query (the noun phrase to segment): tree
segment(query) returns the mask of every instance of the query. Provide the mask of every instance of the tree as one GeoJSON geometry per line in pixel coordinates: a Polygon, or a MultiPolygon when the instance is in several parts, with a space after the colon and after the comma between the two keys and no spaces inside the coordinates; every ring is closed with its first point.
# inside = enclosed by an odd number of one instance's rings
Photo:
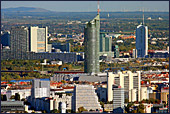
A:
{"type": "Polygon", "coordinates": [[[65,80],[61,80],[61,82],[65,84],[67,82],[65,80]]]}
{"type": "Polygon", "coordinates": [[[83,107],[79,107],[78,110],[79,113],[84,111],[88,111],[83,107]]]}
{"type": "Polygon", "coordinates": [[[100,102],[100,106],[101,104],[102,108],[104,108],[104,104],[101,100],[100,102]]]}
{"type": "Polygon", "coordinates": [[[144,108],[145,108],[143,104],[142,103],[138,105],[140,106],[137,107],[137,113],[144,113],[144,108]]]}
{"type": "Polygon", "coordinates": [[[7,99],[6,95],[2,95],[1,93],[1,99],[2,101],[6,101],[7,99]]]}
{"type": "Polygon", "coordinates": [[[57,111],[59,110],[55,109],[50,112],[52,113],[57,113],[57,111]]]}
{"type": "Polygon", "coordinates": [[[15,99],[16,101],[20,101],[20,94],[19,93],[15,93],[15,99]]]}
{"type": "Polygon", "coordinates": [[[132,110],[132,113],[137,113],[137,110],[132,110]]]}
{"type": "Polygon", "coordinates": [[[67,109],[66,112],[67,113],[71,113],[73,111],[71,109],[67,109]]]}
{"type": "Polygon", "coordinates": [[[46,113],[45,109],[44,111],[43,109],[42,113],[46,113]]]}
{"type": "Polygon", "coordinates": [[[13,95],[9,98],[11,99],[15,99],[15,95],[13,95]]]}
{"type": "Polygon", "coordinates": [[[128,103],[127,107],[125,107],[125,110],[128,114],[129,112],[130,107],[131,107],[135,104],[133,103],[128,103]]]}

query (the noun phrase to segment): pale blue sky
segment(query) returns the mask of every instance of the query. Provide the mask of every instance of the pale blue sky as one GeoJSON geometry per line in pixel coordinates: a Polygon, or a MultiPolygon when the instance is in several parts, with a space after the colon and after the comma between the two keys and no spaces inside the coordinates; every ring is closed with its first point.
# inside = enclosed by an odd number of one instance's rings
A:
{"type": "MultiPolygon", "coordinates": [[[[97,1],[1,1],[1,8],[5,8],[26,7],[31,7],[42,8],[53,11],[64,12],[82,12],[97,11],[97,1]]],[[[100,7],[101,11],[140,11],[144,6],[145,11],[168,11],[169,13],[169,1],[100,1],[100,7]]]]}

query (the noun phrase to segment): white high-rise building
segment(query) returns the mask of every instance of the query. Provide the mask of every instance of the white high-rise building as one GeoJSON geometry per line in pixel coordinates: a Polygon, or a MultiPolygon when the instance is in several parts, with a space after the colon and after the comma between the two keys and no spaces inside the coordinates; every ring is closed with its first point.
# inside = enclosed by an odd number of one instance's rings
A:
{"type": "Polygon", "coordinates": [[[137,71],[137,73],[132,73],[131,71],[127,71],[127,73],[118,72],[117,74],[113,74],[112,72],[108,72],[107,77],[107,101],[112,101],[113,99],[113,93],[112,88],[114,83],[115,84],[121,87],[122,88],[124,88],[124,98],[129,100],[129,102],[140,101],[140,91],[141,85],[140,81],[141,79],[141,75],[140,71],[137,71]]]}
{"type": "Polygon", "coordinates": [[[30,48],[29,50],[33,52],[47,52],[48,50],[48,46],[47,41],[48,43],[48,36],[47,38],[48,33],[48,29],[47,27],[43,28],[40,28],[37,26],[33,27],[30,27],[30,48]]]}

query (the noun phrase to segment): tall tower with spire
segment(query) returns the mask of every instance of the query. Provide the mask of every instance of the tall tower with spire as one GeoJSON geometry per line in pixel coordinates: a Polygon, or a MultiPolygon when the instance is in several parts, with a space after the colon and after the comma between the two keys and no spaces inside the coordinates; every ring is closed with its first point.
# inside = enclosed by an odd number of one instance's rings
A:
{"type": "Polygon", "coordinates": [[[99,46],[100,30],[100,24],[99,7],[99,2],[98,0],[98,5],[97,16],[92,20],[88,22],[87,23],[84,29],[84,34],[85,50],[85,55],[84,68],[84,72],[87,73],[95,73],[93,74],[99,73],[99,46]]]}
{"type": "Polygon", "coordinates": [[[143,12],[143,20],[142,24],[138,25],[136,29],[136,45],[137,55],[138,59],[140,56],[141,58],[149,56],[148,55],[148,27],[144,25],[144,9],[143,12]]]}

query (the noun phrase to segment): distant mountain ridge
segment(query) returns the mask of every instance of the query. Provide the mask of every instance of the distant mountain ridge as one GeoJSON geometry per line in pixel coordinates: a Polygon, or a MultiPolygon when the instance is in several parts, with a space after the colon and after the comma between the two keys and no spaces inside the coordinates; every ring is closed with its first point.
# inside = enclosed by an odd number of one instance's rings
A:
{"type": "Polygon", "coordinates": [[[0,10],[3,12],[12,12],[10,13],[14,12],[12,13],[17,12],[54,12],[52,11],[41,8],[27,7],[18,7],[16,8],[4,8],[0,10]]]}

